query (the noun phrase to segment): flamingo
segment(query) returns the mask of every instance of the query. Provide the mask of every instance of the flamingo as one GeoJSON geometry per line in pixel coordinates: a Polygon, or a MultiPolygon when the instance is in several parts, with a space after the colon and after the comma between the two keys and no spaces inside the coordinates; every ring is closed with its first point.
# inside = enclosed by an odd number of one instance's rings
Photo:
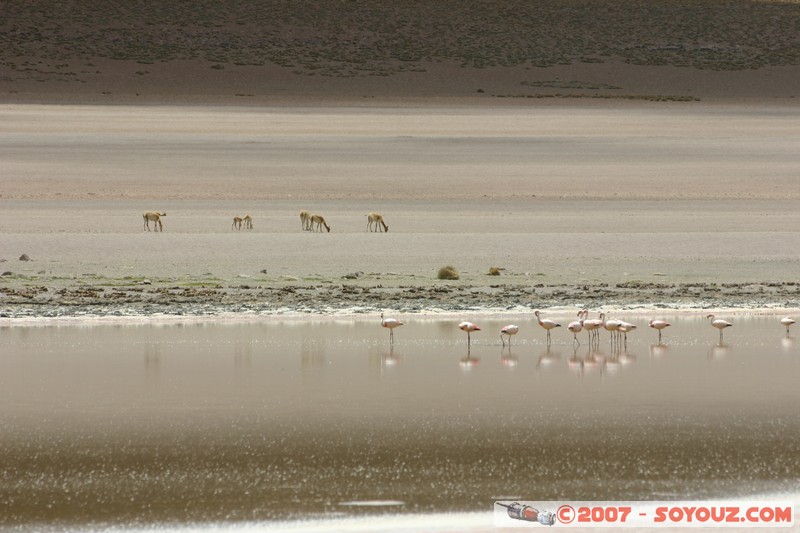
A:
{"type": "Polygon", "coordinates": [[[393,343],[393,329],[394,329],[405,324],[403,322],[393,318],[384,318],[384,314],[382,311],[381,316],[381,326],[389,329],[390,333],[390,343],[393,343]]]}
{"type": "Polygon", "coordinates": [[[534,314],[535,315],[540,326],[546,330],[547,334],[547,343],[549,344],[551,341],[551,337],[550,330],[557,327],[561,327],[561,324],[557,323],[554,321],[547,319],[542,319],[540,316],[540,311],[536,310],[534,314]]]}
{"type": "Polygon", "coordinates": [[[779,321],[786,327],[786,331],[787,337],[789,334],[789,329],[791,325],[795,323],[795,320],[794,320],[788,316],[783,318],[779,321]]]}
{"type": "Polygon", "coordinates": [[[633,324],[623,321],[619,321],[620,325],[618,326],[617,331],[623,334],[624,341],[624,345],[627,346],[627,333],[637,328],[637,326],[633,324]]]}
{"type": "Polygon", "coordinates": [[[658,330],[658,342],[661,343],[661,334],[662,336],[661,330],[667,327],[671,326],[671,324],[664,320],[657,319],[653,319],[649,321],[649,327],[653,328],[658,330]]]}
{"type": "Polygon", "coordinates": [[[500,337],[504,347],[505,345],[503,336],[505,335],[509,337],[509,348],[511,345],[511,336],[518,334],[519,328],[517,325],[510,324],[503,327],[500,332],[501,333],[500,337]]]}
{"type": "Polygon", "coordinates": [[[471,342],[470,333],[474,331],[480,331],[480,328],[475,324],[471,322],[466,321],[459,323],[458,327],[463,331],[467,332],[468,338],[468,347],[471,347],[471,342]]]}
{"type": "Polygon", "coordinates": [[[597,330],[604,324],[605,316],[604,312],[600,314],[598,319],[588,319],[588,309],[584,309],[584,318],[582,322],[583,328],[586,329],[590,336],[590,339],[598,334],[597,330]]]}
{"type": "Polygon", "coordinates": [[[605,320],[605,316],[602,315],[604,320],[602,326],[605,329],[610,332],[611,336],[611,341],[613,344],[614,338],[614,333],[618,331],[622,321],[616,320],[605,320]]]}
{"type": "MultiPolygon", "coordinates": [[[[577,320],[579,321],[574,321],[569,323],[567,327],[568,330],[573,333],[574,341],[572,342],[577,342],[578,346],[580,343],[577,338],[577,334],[582,331],[583,327],[582,320],[577,320]]],[[[581,310],[578,314],[579,318],[584,313],[581,310]]]]}
{"type": "Polygon", "coordinates": [[[710,314],[706,316],[711,322],[711,326],[719,329],[720,333],[720,344],[723,339],[723,330],[728,327],[730,327],[733,325],[731,323],[721,319],[715,319],[715,314],[710,314]]]}

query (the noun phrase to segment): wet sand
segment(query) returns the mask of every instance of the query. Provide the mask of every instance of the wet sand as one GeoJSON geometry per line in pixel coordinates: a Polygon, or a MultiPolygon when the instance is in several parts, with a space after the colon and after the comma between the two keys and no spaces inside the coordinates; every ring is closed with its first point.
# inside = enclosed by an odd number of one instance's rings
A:
{"type": "Polygon", "coordinates": [[[9,317],[127,314],[289,313],[374,312],[386,307],[408,312],[449,311],[479,307],[496,310],[558,306],[759,307],[798,308],[800,190],[793,186],[800,163],[798,107],[640,106],[621,108],[588,107],[489,109],[441,108],[382,109],[3,106],[0,151],[5,166],[0,215],[2,316],[9,317]],[[315,234],[301,231],[298,213],[302,208],[325,215],[332,233],[315,234]],[[143,231],[141,213],[150,210],[166,211],[163,234],[143,231]],[[367,233],[366,212],[382,211],[391,230],[384,234],[367,233]],[[232,216],[253,215],[254,230],[232,231],[232,216]],[[452,264],[462,274],[459,281],[436,280],[438,268],[452,264]],[[491,266],[503,268],[499,277],[487,276],[491,266]]]}
{"type": "MultiPolygon", "coordinates": [[[[673,323],[659,345],[641,315],[614,315],[639,325],[625,346],[610,344],[607,335],[592,349],[583,333],[578,347],[564,328],[554,331],[552,345],[545,345],[544,332],[527,316],[507,316],[522,327],[511,349],[502,347],[497,333],[506,320],[473,317],[484,329],[474,334],[470,351],[455,319],[407,318],[392,347],[377,320],[218,322],[134,325],[4,328],[0,348],[0,453],[3,475],[0,527],[126,527],[153,525],[236,523],[313,519],[335,531],[336,519],[399,513],[484,512],[490,518],[493,499],[588,500],[708,499],[794,493],[799,478],[798,339],[786,335],[776,316],[734,317],[723,344],[703,317],[663,315],[673,323]]],[[[565,322],[571,316],[561,312],[550,317],[565,322]]]]}

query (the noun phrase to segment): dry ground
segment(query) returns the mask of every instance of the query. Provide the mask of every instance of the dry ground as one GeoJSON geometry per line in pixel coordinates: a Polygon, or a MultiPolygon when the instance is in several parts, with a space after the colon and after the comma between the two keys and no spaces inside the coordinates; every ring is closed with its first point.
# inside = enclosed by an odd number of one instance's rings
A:
{"type": "Polygon", "coordinates": [[[800,161],[797,108],[649,105],[623,108],[471,109],[458,108],[338,109],[215,108],[102,106],[6,106],[1,108],[4,170],[0,232],[4,313],[11,316],[44,314],[46,306],[95,306],[94,313],[137,313],[150,303],[149,312],[176,311],[176,304],[188,304],[192,313],[248,308],[260,311],[400,308],[411,311],[574,305],[759,306],[797,307],[797,273],[800,269],[800,193],[794,184],[800,161]],[[332,233],[302,232],[298,213],[302,208],[325,215],[332,233]],[[143,211],[166,211],[163,234],[143,231],[143,211]],[[390,233],[367,233],[366,212],[383,211],[390,233]],[[436,270],[448,263],[461,270],[460,281],[436,281],[436,270]],[[231,230],[232,216],[253,215],[253,231],[231,230]],[[486,275],[492,266],[505,268],[498,277],[486,275]],[[23,252],[33,261],[18,261],[23,252]]]}
{"type": "Polygon", "coordinates": [[[602,3],[583,0],[549,0],[533,2],[464,2],[460,0],[413,2],[356,1],[343,3],[284,0],[215,2],[64,2],[47,0],[31,5],[21,2],[5,2],[0,27],[0,97],[5,102],[182,103],[227,103],[252,104],[329,101],[374,105],[389,100],[468,99],[471,105],[570,99],[684,101],[789,99],[796,97],[800,48],[800,3],[793,1],[700,0],[695,2],[624,0],[602,3]]]}
{"type": "Polygon", "coordinates": [[[408,308],[570,304],[589,299],[598,304],[796,305],[799,145],[797,93],[800,86],[800,3],[731,0],[665,1],[412,2],[212,1],[186,2],[44,2],[5,2],[0,23],[0,157],[3,163],[0,220],[0,257],[5,313],[37,314],[45,304],[79,304],[106,301],[214,304],[309,307],[397,304],[408,308]],[[320,211],[335,228],[330,235],[300,233],[298,210],[320,211]],[[141,232],[142,211],[167,210],[164,235],[141,232]],[[365,212],[383,210],[392,229],[388,235],[366,234],[365,212]],[[432,279],[437,269],[450,262],[461,271],[461,280],[444,286],[432,279]],[[256,218],[254,231],[231,233],[230,218],[249,212],[256,218]],[[499,278],[485,276],[491,266],[505,267],[499,278]],[[34,261],[17,261],[24,252],[34,261]]]}

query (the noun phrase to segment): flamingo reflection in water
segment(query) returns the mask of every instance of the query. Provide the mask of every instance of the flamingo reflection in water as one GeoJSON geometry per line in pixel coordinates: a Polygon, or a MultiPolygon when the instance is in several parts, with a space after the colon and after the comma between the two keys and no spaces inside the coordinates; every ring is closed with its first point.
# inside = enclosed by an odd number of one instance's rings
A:
{"type": "Polygon", "coordinates": [[[573,354],[568,360],[568,367],[570,371],[574,372],[580,376],[583,376],[584,370],[584,361],[583,357],[579,356],[577,352],[579,346],[574,346],[573,350],[573,354]]]}
{"type": "Polygon", "coordinates": [[[731,347],[728,343],[719,342],[719,343],[709,348],[708,359],[711,360],[721,360],[729,356],[731,352],[731,347]]]}
{"type": "Polygon", "coordinates": [[[606,359],[605,355],[591,349],[585,358],[584,357],[583,364],[583,372],[590,373],[598,370],[602,372],[602,369],[606,359]]]}
{"type": "Polygon", "coordinates": [[[651,358],[659,358],[663,357],[667,355],[669,351],[669,347],[664,344],[651,344],[649,351],[651,358]]]}
{"type": "Polygon", "coordinates": [[[470,370],[476,366],[480,362],[480,358],[471,357],[468,350],[467,356],[459,360],[459,364],[462,370],[470,370]]]}
{"type": "Polygon", "coordinates": [[[519,358],[511,352],[511,346],[509,345],[507,351],[504,346],[502,349],[501,347],[500,362],[504,367],[512,369],[517,367],[519,363],[519,358]]]}
{"type": "Polygon", "coordinates": [[[537,361],[536,369],[538,369],[551,367],[562,358],[560,352],[552,352],[549,343],[545,349],[540,355],[537,361]]]}
{"type": "Polygon", "coordinates": [[[383,353],[381,362],[383,367],[392,367],[396,366],[399,362],[399,356],[394,354],[394,348],[393,344],[390,344],[389,353],[383,353]]]}

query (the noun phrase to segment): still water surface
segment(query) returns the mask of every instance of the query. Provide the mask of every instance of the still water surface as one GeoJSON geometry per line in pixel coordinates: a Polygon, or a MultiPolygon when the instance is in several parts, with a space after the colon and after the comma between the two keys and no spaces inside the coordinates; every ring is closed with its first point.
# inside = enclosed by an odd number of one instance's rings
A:
{"type": "Polygon", "coordinates": [[[61,526],[119,526],[265,522],[374,516],[483,511],[490,515],[494,499],[559,500],[694,499],[767,494],[795,494],[800,481],[800,343],[771,316],[735,317],[722,342],[703,316],[672,316],[661,345],[643,317],[619,317],[640,325],[624,347],[613,348],[605,332],[597,349],[591,349],[584,332],[577,347],[566,328],[554,330],[552,346],[546,347],[544,331],[528,317],[474,319],[480,326],[469,352],[457,319],[406,317],[406,325],[396,331],[394,347],[377,319],[122,324],[0,327],[0,527],[61,526]],[[501,345],[498,329],[511,321],[522,326],[510,349],[501,345]]]}

